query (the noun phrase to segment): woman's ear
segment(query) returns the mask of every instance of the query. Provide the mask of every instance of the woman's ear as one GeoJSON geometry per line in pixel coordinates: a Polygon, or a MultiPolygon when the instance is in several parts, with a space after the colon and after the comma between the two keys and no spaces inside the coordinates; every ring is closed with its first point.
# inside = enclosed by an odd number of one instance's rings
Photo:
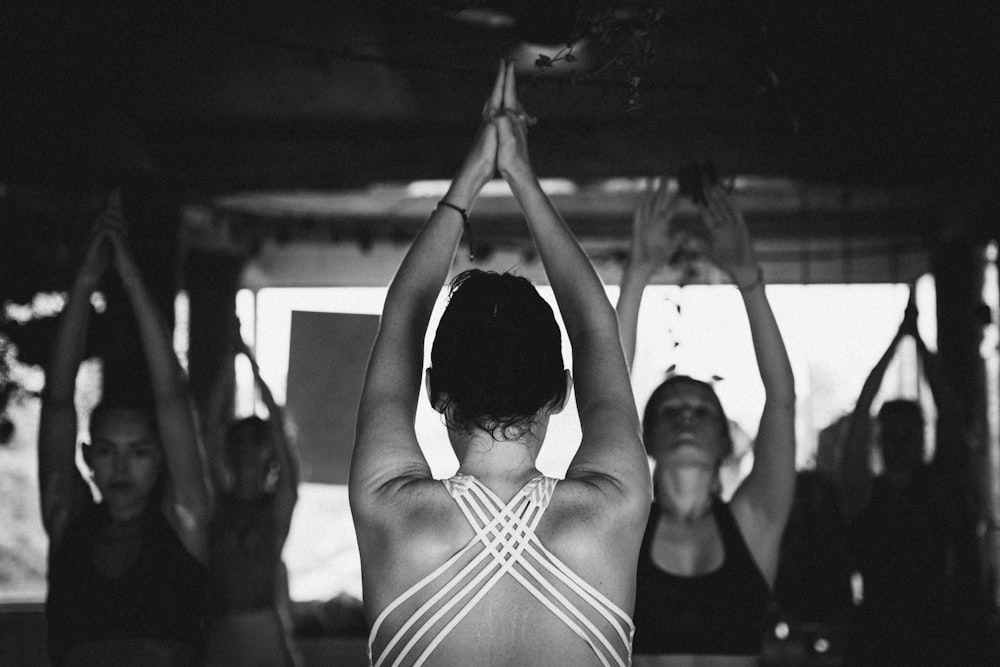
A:
{"type": "Polygon", "coordinates": [[[264,484],[265,490],[268,493],[275,493],[281,472],[279,461],[273,459],[269,464],[267,473],[264,484]]]}
{"type": "Polygon", "coordinates": [[[560,401],[550,410],[550,414],[559,414],[567,405],[572,392],[573,382],[572,374],[569,369],[564,369],[564,375],[565,387],[563,395],[560,401]]]}
{"type": "Polygon", "coordinates": [[[433,369],[429,366],[425,371],[425,389],[428,400],[436,412],[443,413],[445,406],[445,402],[441,400],[435,400],[435,392],[433,388],[433,369]]]}
{"type": "Polygon", "coordinates": [[[721,495],[723,490],[721,476],[721,470],[722,462],[716,465],[712,479],[710,489],[712,494],[721,495]]]}
{"type": "Polygon", "coordinates": [[[84,441],[81,445],[81,452],[83,460],[90,474],[93,475],[92,450],[92,445],[84,441]]]}
{"type": "Polygon", "coordinates": [[[217,490],[227,493],[231,492],[235,485],[235,476],[223,460],[214,459],[210,468],[214,484],[217,490]]]}

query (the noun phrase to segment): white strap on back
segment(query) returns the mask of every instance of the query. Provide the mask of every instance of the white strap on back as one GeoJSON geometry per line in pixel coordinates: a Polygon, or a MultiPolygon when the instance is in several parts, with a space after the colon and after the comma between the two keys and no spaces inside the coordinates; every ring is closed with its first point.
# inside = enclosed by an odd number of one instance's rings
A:
{"type": "Polygon", "coordinates": [[[422,666],[436,648],[506,574],[512,577],[589,645],[604,667],[628,665],[634,627],[629,616],[570,569],[542,545],[535,535],[535,530],[549,503],[558,480],[541,476],[531,479],[507,504],[472,476],[460,475],[443,482],[476,533],[469,544],[398,597],[381,612],[370,633],[369,653],[383,624],[391,613],[443,575],[478,546],[480,550],[454,575],[444,579],[441,588],[416,609],[381,650],[373,667],[382,667],[390,655],[397,653],[391,667],[422,666]],[[581,603],[597,612],[615,631],[615,636],[608,638],[579,607],[581,603]],[[452,615],[416,656],[414,652],[426,635],[450,614],[452,615]],[[575,604],[555,586],[556,581],[578,597],[575,604]],[[406,639],[406,643],[396,653],[396,647],[406,639]]]}

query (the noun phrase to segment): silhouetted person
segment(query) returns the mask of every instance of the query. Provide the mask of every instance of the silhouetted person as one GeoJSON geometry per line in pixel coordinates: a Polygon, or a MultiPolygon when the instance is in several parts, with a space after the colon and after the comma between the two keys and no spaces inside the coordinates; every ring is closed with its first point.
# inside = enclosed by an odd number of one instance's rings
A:
{"type": "Polygon", "coordinates": [[[845,632],[852,607],[851,570],[847,549],[847,525],[844,517],[842,500],[835,480],[826,473],[814,470],[802,470],[797,474],[794,500],[790,517],[783,536],[777,577],[774,588],[774,619],[787,625],[789,633],[786,641],[798,644],[790,649],[804,655],[829,660],[831,656],[842,655],[845,632]]]}
{"type": "Polygon", "coordinates": [[[965,665],[973,661],[980,595],[973,515],[966,509],[961,408],[944,383],[936,358],[927,350],[916,328],[917,310],[911,301],[896,335],[866,381],[850,421],[843,462],[845,500],[851,522],[849,549],[853,568],[861,575],[862,597],[850,630],[847,656],[850,664],[965,665]],[[878,414],[876,439],[884,465],[884,473],[874,478],[869,470],[870,408],[898,344],[906,336],[913,337],[938,410],[936,450],[929,465],[924,455],[924,418],[919,403],[907,400],[885,401],[878,414]]]}
{"type": "Polygon", "coordinates": [[[114,193],[96,225],[94,236],[62,315],[46,376],[39,430],[39,473],[43,522],[50,540],[46,611],[50,657],[55,665],[190,665],[201,628],[206,594],[207,530],[209,499],[205,469],[185,378],[172,349],[172,340],[126,247],[119,195],[114,193]],[[96,504],[76,465],[77,415],[74,403],[75,380],[83,355],[91,298],[108,263],[109,252],[134,311],[152,381],[153,405],[102,402],[90,415],[90,443],[83,446],[83,457],[102,500],[96,504]]]}

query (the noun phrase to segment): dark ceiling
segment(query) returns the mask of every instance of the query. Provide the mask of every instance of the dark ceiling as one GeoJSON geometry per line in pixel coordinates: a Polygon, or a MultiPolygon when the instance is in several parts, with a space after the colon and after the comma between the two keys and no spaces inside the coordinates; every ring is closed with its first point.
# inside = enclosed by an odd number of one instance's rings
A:
{"type": "Polygon", "coordinates": [[[0,119],[0,179],[5,182],[94,188],[117,180],[124,169],[152,168],[195,196],[259,189],[354,188],[374,182],[450,177],[467,144],[498,58],[511,55],[525,41],[559,44],[592,27],[593,16],[604,16],[609,45],[593,37],[577,43],[578,61],[543,71],[532,67],[533,49],[525,49],[522,98],[540,122],[532,132],[532,153],[541,174],[585,181],[614,176],[673,172],[690,160],[713,159],[721,173],[777,176],[823,183],[938,186],[994,174],[997,142],[998,9],[995,2],[845,2],[746,0],[575,2],[570,0],[424,1],[417,0],[307,3],[260,1],[223,3],[160,2],[4,3],[0,119]],[[621,51],[630,41],[650,46],[648,63],[621,51]],[[638,75],[638,109],[629,106],[631,75],[638,75]],[[662,10],[644,33],[643,20],[651,9],[662,10]],[[492,19],[496,26],[462,20],[469,15],[492,19]],[[626,73],[615,57],[638,69],[626,73]]]}
{"type": "MultiPolygon", "coordinates": [[[[686,164],[710,159],[722,176],[742,176],[749,185],[737,194],[768,261],[782,267],[788,255],[813,257],[822,251],[838,263],[861,248],[887,265],[914,251],[926,255],[948,223],[942,213],[975,191],[997,199],[999,115],[1000,11],[996,2],[828,2],[817,0],[677,0],[372,0],[366,3],[257,0],[248,2],[51,2],[27,0],[2,3],[0,34],[0,297],[24,300],[39,290],[65,289],[105,192],[125,181],[141,208],[130,208],[133,247],[169,283],[175,269],[178,211],[207,206],[213,226],[236,222],[260,240],[371,244],[374,237],[399,244],[412,236],[434,200],[388,196],[412,180],[450,178],[470,142],[499,57],[518,58],[521,98],[539,122],[531,131],[531,154],[541,177],[571,179],[578,191],[557,202],[573,228],[610,253],[624,252],[634,191],[608,195],[605,179],[677,173],[686,164]],[[231,195],[266,191],[326,193],[255,209],[227,206],[231,195]],[[575,60],[549,68],[534,65],[541,52],[553,57],[570,42],[575,60]]],[[[513,201],[496,200],[475,210],[493,246],[521,248],[529,241],[513,201]]],[[[836,270],[826,280],[885,280],[883,273],[836,270]]],[[[980,205],[969,217],[994,219],[996,206],[980,205]]],[[[793,270],[784,279],[810,281],[793,270]]]]}

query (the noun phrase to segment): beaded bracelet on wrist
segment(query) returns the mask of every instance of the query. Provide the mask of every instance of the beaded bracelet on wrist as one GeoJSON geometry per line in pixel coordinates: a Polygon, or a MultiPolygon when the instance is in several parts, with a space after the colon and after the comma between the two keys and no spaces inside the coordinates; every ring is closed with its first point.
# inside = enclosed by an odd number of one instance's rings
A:
{"type": "Polygon", "coordinates": [[[458,212],[462,218],[463,226],[466,235],[469,248],[470,257],[470,261],[475,261],[475,249],[473,239],[472,230],[468,213],[466,209],[458,206],[442,199],[438,203],[436,208],[444,207],[449,208],[458,212]]]}

